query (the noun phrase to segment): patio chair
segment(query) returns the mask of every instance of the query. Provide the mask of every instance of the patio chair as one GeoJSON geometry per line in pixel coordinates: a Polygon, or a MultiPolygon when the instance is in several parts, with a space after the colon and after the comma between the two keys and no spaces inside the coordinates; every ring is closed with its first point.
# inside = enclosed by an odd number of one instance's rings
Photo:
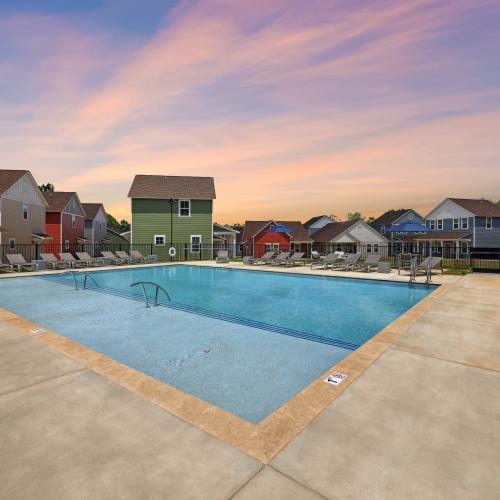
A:
{"type": "Polygon", "coordinates": [[[304,265],[305,263],[304,258],[303,260],[304,254],[304,252],[296,252],[290,257],[289,257],[285,263],[285,266],[294,266],[298,264],[300,264],[304,265]]]}
{"type": "Polygon", "coordinates": [[[27,262],[24,257],[20,254],[7,254],[6,257],[11,266],[19,272],[25,270],[34,271],[32,270],[38,271],[38,265],[33,263],[33,264],[27,262]]]}
{"type": "Polygon", "coordinates": [[[3,272],[12,272],[13,270],[13,266],[10,264],[4,264],[0,259],[0,271],[3,272]]]}
{"type": "Polygon", "coordinates": [[[353,270],[354,268],[358,263],[361,257],[361,253],[359,251],[358,253],[352,254],[347,254],[346,259],[339,263],[340,264],[335,264],[332,266],[332,270],[339,270],[344,271],[353,270]]]}
{"type": "Polygon", "coordinates": [[[130,255],[125,251],[119,251],[119,250],[114,252],[117,257],[125,261],[130,264],[139,263],[139,260],[135,258],[130,255]]]}
{"type": "Polygon", "coordinates": [[[64,253],[59,253],[60,258],[62,262],[68,262],[71,268],[85,267],[89,267],[88,263],[84,261],[78,260],[71,254],[71,253],[68,252],[64,253]]]}
{"type": "Polygon", "coordinates": [[[138,262],[142,263],[153,262],[157,262],[159,256],[155,255],[150,255],[146,257],[139,251],[137,250],[130,250],[130,255],[133,259],[137,259],[138,262]]]}
{"type": "Polygon", "coordinates": [[[418,273],[426,273],[429,267],[431,268],[431,272],[432,274],[432,270],[439,266],[441,267],[441,273],[443,273],[442,260],[444,259],[441,257],[427,257],[417,266],[416,271],[418,273]]]}
{"type": "Polygon", "coordinates": [[[254,257],[250,256],[244,256],[242,260],[243,264],[248,265],[253,265],[255,264],[257,260],[254,257]]]}
{"type": "Polygon", "coordinates": [[[108,260],[114,265],[121,265],[127,263],[127,260],[120,258],[111,251],[101,251],[102,256],[107,260],[108,260]]]}
{"type": "Polygon", "coordinates": [[[42,260],[47,267],[51,267],[54,270],[64,268],[68,268],[72,266],[69,262],[65,262],[57,259],[57,257],[52,253],[40,253],[41,260],[42,260]]]}
{"type": "Polygon", "coordinates": [[[316,267],[320,267],[324,269],[325,270],[335,264],[339,262],[343,261],[343,257],[342,252],[334,252],[326,255],[323,259],[319,261],[315,261],[311,263],[311,269],[315,268],[316,267]]]}
{"type": "Polygon", "coordinates": [[[104,265],[105,263],[104,259],[100,258],[94,258],[89,255],[88,252],[76,252],[76,256],[78,257],[79,261],[85,262],[87,265],[89,267],[101,265],[104,265]]]}
{"type": "Polygon", "coordinates": [[[216,263],[229,263],[229,251],[227,250],[220,250],[217,252],[216,263]]]}
{"type": "Polygon", "coordinates": [[[273,261],[275,257],[276,253],[273,251],[267,251],[263,256],[259,258],[255,258],[255,260],[253,264],[263,265],[264,264],[271,264],[273,261]]]}
{"type": "Polygon", "coordinates": [[[375,254],[369,254],[364,260],[362,263],[355,266],[355,270],[370,272],[372,268],[377,266],[381,259],[381,255],[375,254]]]}
{"type": "Polygon", "coordinates": [[[291,252],[287,251],[283,251],[285,252],[281,252],[278,256],[274,258],[271,262],[272,265],[277,265],[286,264],[290,256],[291,252]]]}

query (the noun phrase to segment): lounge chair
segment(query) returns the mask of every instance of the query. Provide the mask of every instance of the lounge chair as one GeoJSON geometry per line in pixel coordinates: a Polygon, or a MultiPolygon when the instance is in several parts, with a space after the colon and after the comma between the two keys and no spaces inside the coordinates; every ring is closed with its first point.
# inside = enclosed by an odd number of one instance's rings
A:
{"type": "Polygon", "coordinates": [[[355,270],[365,271],[366,272],[370,272],[372,268],[377,266],[381,259],[381,255],[375,254],[370,254],[365,258],[364,262],[355,266],[355,270]]]}
{"type": "Polygon", "coordinates": [[[242,260],[243,264],[248,265],[254,265],[256,262],[258,260],[251,256],[244,256],[242,260]]]}
{"type": "Polygon", "coordinates": [[[343,257],[342,252],[332,252],[334,253],[330,253],[320,261],[313,261],[311,264],[311,269],[315,268],[316,267],[320,267],[326,270],[327,268],[332,266],[335,264],[344,260],[343,257]]]}
{"type": "Polygon", "coordinates": [[[13,266],[10,264],[4,264],[0,259],[0,271],[3,272],[12,272],[13,270],[13,266]]]}
{"type": "Polygon", "coordinates": [[[28,263],[25,259],[21,254],[7,254],[6,257],[13,269],[15,269],[20,272],[23,270],[38,271],[38,265],[34,264],[28,263]]]}
{"type": "Polygon", "coordinates": [[[271,264],[273,261],[275,257],[276,253],[273,251],[267,251],[263,256],[259,258],[255,258],[253,264],[260,264],[258,265],[267,264],[271,264]]]}
{"type": "Polygon", "coordinates": [[[229,263],[229,251],[227,250],[220,250],[217,252],[216,263],[229,263]]]}
{"type": "Polygon", "coordinates": [[[125,261],[130,264],[139,263],[140,261],[139,259],[135,258],[128,254],[127,253],[126,251],[117,251],[113,252],[115,253],[117,257],[125,261]]]}
{"type": "Polygon", "coordinates": [[[433,269],[439,266],[441,267],[441,273],[443,273],[442,262],[442,257],[427,257],[417,266],[416,271],[418,273],[426,273],[429,267],[431,268],[431,274],[433,269]]]}
{"type": "Polygon", "coordinates": [[[286,266],[294,266],[298,264],[300,264],[304,265],[305,263],[303,259],[304,255],[304,252],[296,252],[291,256],[289,257],[285,263],[286,266]]]}
{"type": "Polygon", "coordinates": [[[272,265],[279,265],[286,264],[290,256],[291,252],[285,251],[286,252],[281,252],[278,256],[274,258],[271,262],[272,265]]]}
{"type": "Polygon", "coordinates": [[[52,253],[41,253],[40,255],[41,259],[47,267],[51,267],[54,270],[64,268],[68,268],[72,266],[69,262],[65,262],[57,259],[57,257],[52,253]]]}
{"type": "Polygon", "coordinates": [[[59,253],[60,258],[62,262],[68,262],[71,268],[85,267],[89,267],[88,263],[84,261],[75,259],[75,258],[72,254],[67,252],[68,253],[59,253]]]}
{"type": "Polygon", "coordinates": [[[94,258],[89,255],[88,252],[76,252],[76,256],[78,257],[79,261],[85,262],[87,265],[89,267],[101,265],[104,265],[105,263],[104,259],[100,258],[94,258]]]}
{"type": "Polygon", "coordinates": [[[107,260],[109,260],[112,264],[117,265],[121,265],[129,262],[125,259],[120,258],[111,251],[101,251],[102,256],[107,260]]]}
{"type": "Polygon", "coordinates": [[[143,263],[152,262],[157,262],[159,256],[155,255],[150,255],[147,257],[143,256],[143,255],[140,251],[136,250],[131,250],[130,253],[131,257],[139,262],[143,263]]]}
{"type": "Polygon", "coordinates": [[[332,270],[339,270],[344,271],[353,270],[354,268],[358,263],[361,257],[361,253],[359,251],[358,253],[352,254],[347,254],[346,259],[339,263],[340,264],[335,264],[332,266],[332,270]]]}

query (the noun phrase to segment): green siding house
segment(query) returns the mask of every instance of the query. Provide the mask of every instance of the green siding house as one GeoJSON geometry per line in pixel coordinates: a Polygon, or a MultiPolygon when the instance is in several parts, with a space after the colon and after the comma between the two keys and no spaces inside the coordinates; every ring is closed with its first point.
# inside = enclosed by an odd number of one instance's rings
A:
{"type": "Polygon", "coordinates": [[[169,251],[174,246],[176,253],[176,257],[180,259],[212,259],[213,225],[213,201],[216,197],[213,177],[166,176],[158,175],[136,175],[133,182],[128,195],[131,199],[132,207],[132,218],[131,241],[132,245],[153,245],[153,253],[158,255],[160,259],[170,259],[169,251]]]}

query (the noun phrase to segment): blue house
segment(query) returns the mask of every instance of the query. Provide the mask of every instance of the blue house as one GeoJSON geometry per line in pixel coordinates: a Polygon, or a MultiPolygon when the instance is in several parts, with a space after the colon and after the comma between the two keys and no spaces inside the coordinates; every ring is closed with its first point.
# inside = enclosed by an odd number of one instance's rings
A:
{"type": "Polygon", "coordinates": [[[399,209],[397,210],[389,210],[374,220],[371,226],[382,234],[386,235],[386,231],[390,226],[398,225],[410,222],[425,225],[425,219],[413,209],[399,209]]]}
{"type": "Polygon", "coordinates": [[[471,247],[477,249],[500,249],[500,206],[486,200],[451,198],[447,198],[426,216],[426,225],[432,232],[425,235],[419,235],[415,239],[419,241],[424,254],[439,255],[448,258],[467,258],[471,247]]]}

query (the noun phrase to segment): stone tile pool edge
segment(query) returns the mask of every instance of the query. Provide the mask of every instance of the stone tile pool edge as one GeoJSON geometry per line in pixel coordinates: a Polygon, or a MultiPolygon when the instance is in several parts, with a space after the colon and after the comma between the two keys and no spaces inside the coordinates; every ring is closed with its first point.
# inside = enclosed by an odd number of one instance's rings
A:
{"type": "Polygon", "coordinates": [[[453,285],[443,284],[339,363],[332,367],[263,421],[255,425],[213,405],[126,366],[108,357],[74,342],[54,332],[49,331],[40,335],[30,333],[31,329],[39,327],[35,323],[0,308],[0,321],[5,321],[20,329],[37,341],[63,354],[96,373],[101,375],[155,404],[170,413],[215,437],[241,450],[265,464],[270,463],[277,454],[306,427],[361,375],[414,323],[432,306],[434,298],[445,294],[453,285]],[[347,375],[347,379],[337,386],[326,384],[324,380],[331,371],[337,371],[347,375]]]}

